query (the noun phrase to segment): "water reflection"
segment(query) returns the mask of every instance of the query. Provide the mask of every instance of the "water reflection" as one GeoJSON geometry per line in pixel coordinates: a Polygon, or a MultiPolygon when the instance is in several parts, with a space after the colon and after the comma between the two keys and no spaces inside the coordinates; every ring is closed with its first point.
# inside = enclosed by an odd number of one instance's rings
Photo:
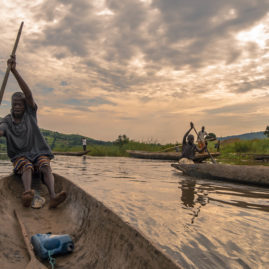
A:
{"type": "Polygon", "coordinates": [[[87,165],[86,156],[82,156],[82,171],[86,171],[87,169],[87,165]]]}
{"type": "Polygon", "coordinates": [[[181,190],[181,200],[183,205],[187,208],[192,208],[193,216],[191,220],[191,224],[193,224],[195,219],[196,218],[197,218],[201,210],[201,207],[206,205],[209,201],[208,196],[208,192],[198,188],[197,190],[195,187],[196,183],[195,179],[189,178],[191,179],[184,179],[180,182],[179,183],[179,187],[181,190]]]}
{"type": "Polygon", "coordinates": [[[180,184],[181,192],[181,200],[183,204],[187,207],[193,207],[195,203],[194,202],[195,187],[196,181],[193,179],[189,179],[191,180],[182,180],[180,184]]]}
{"type": "Polygon", "coordinates": [[[221,203],[228,205],[235,206],[248,209],[252,209],[259,210],[267,212],[269,212],[269,205],[261,205],[254,203],[250,203],[242,201],[239,201],[233,200],[229,202],[227,201],[223,201],[219,199],[211,198],[209,199],[212,201],[213,201],[221,203]]]}
{"type": "MultiPolygon", "coordinates": [[[[52,162],[53,171],[70,179],[108,206],[125,221],[136,227],[177,261],[185,268],[269,268],[269,235],[268,231],[269,221],[269,189],[217,181],[203,180],[184,176],[170,167],[170,162],[122,158],[115,158],[107,157],[103,158],[85,156],[81,157],[73,157],[57,156],[52,162]]],[[[11,173],[11,165],[9,161],[0,161],[0,175],[11,173]]]]}
{"type": "Polygon", "coordinates": [[[267,212],[269,211],[269,204],[260,204],[258,203],[260,199],[269,199],[269,194],[256,191],[250,190],[248,186],[244,189],[229,188],[216,185],[212,186],[208,184],[205,184],[201,186],[196,188],[196,180],[190,177],[191,178],[184,179],[179,182],[179,187],[181,190],[181,198],[182,204],[186,207],[194,207],[198,203],[202,206],[206,205],[210,201],[221,203],[228,205],[240,207],[244,208],[261,210],[267,212]],[[253,198],[258,202],[255,203],[238,200],[239,196],[242,200],[244,198],[249,200],[253,198]],[[219,196],[219,198],[210,197],[209,193],[213,193],[219,196]],[[226,198],[227,196],[232,198],[227,201],[226,198]],[[221,200],[220,197],[225,197],[225,200],[221,200]],[[194,197],[197,196],[197,198],[194,197]]]}

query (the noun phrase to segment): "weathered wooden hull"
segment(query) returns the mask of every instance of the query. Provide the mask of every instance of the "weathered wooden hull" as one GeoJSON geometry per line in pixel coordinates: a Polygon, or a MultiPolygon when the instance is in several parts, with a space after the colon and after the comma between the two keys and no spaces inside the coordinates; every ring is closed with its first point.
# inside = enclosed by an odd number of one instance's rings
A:
{"type": "MultiPolygon", "coordinates": [[[[179,152],[153,152],[139,151],[135,151],[127,150],[127,151],[131,157],[148,159],[152,159],[169,160],[179,160],[181,153],[179,152]]],[[[201,162],[205,160],[210,158],[210,156],[206,153],[202,153],[204,154],[196,154],[195,159],[194,157],[194,162],[201,162]]],[[[212,157],[216,157],[220,155],[220,153],[211,153],[212,157]]]]}
{"type": "Polygon", "coordinates": [[[256,166],[238,165],[218,164],[214,164],[204,163],[202,164],[171,164],[171,166],[177,169],[190,176],[201,178],[223,180],[233,182],[252,184],[264,186],[269,186],[269,167],[263,166],[256,166]]]}
{"type": "MultiPolygon", "coordinates": [[[[29,260],[19,226],[13,213],[14,207],[20,215],[23,222],[26,227],[29,237],[37,233],[69,234],[72,238],[75,245],[75,249],[73,253],[63,256],[57,257],[56,262],[57,268],[67,269],[80,268],[78,269],[101,268],[128,268],[132,269],[139,268],[165,268],[175,269],[180,267],[163,253],[138,231],[125,222],[109,209],[90,195],[68,180],[55,174],[55,182],[57,192],[63,189],[67,191],[68,197],[64,203],[54,210],[49,210],[47,204],[41,209],[24,208],[21,204],[22,185],[20,179],[13,176],[11,176],[0,179],[0,210],[1,214],[0,223],[0,268],[9,269],[25,268],[29,260]]],[[[46,197],[47,201],[49,200],[46,188],[43,184],[40,190],[41,195],[46,197]]],[[[46,261],[44,264],[49,268],[52,268],[46,261]]]]}
{"type": "Polygon", "coordinates": [[[269,158],[269,154],[254,154],[252,155],[255,160],[267,160],[268,162],[269,158]]]}
{"type": "Polygon", "coordinates": [[[79,152],[53,152],[54,155],[58,155],[71,156],[81,156],[85,155],[89,152],[91,151],[89,150],[85,151],[79,152]]]}

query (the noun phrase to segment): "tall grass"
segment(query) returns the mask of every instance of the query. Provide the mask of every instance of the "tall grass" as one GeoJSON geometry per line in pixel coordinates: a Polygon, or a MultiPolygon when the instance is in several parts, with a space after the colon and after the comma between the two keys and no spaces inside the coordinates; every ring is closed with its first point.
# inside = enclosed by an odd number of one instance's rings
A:
{"type": "MultiPolygon", "coordinates": [[[[94,156],[128,156],[127,150],[137,150],[154,152],[155,151],[161,151],[165,149],[173,146],[173,144],[170,144],[162,145],[156,142],[148,141],[150,142],[144,142],[134,141],[132,140],[127,143],[122,145],[113,144],[106,145],[88,144],[87,146],[87,150],[90,150],[89,155],[94,156]]],[[[54,151],[67,152],[75,152],[82,151],[82,146],[77,146],[71,147],[67,145],[62,144],[60,145],[56,145],[53,150],[54,151]]]]}
{"type": "Polygon", "coordinates": [[[130,141],[131,142],[125,144],[121,146],[113,144],[111,145],[89,145],[87,148],[92,151],[90,151],[89,155],[96,156],[128,156],[127,150],[134,150],[149,151],[153,152],[156,151],[160,151],[172,145],[171,144],[163,145],[162,145],[158,143],[151,143],[153,142],[148,143],[144,142],[130,141]]]}
{"type": "MultiPolygon", "coordinates": [[[[170,143],[162,145],[156,141],[152,141],[144,142],[130,140],[129,142],[120,146],[114,143],[104,145],[92,144],[87,144],[87,150],[90,150],[89,155],[96,156],[128,156],[127,150],[137,150],[153,152],[156,151],[165,151],[165,149],[171,148],[171,152],[175,144],[170,143]]],[[[242,155],[253,154],[269,154],[269,139],[255,139],[251,140],[238,140],[224,141],[221,143],[220,150],[221,154],[220,158],[230,159],[233,158],[242,158],[242,155]]],[[[59,144],[56,144],[53,151],[70,152],[78,152],[83,150],[81,145],[74,146],[70,147],[67,143],[63,143],[59,144]]],[[[215,147],[216,141],[208,142],[208,148],[211,153],[216,151],[215,147]]],[[[0,152],[6,152],[6,144],[0,144],[0,152]]]]}
{"type": "Polygon", "coordinates": [[[269,154],[269,139],[254,139],[252,140],[242,140],[226,144],[222,146],[221,147],[221,152],[228,153],[248,153],[265,154],[269,154]]]}

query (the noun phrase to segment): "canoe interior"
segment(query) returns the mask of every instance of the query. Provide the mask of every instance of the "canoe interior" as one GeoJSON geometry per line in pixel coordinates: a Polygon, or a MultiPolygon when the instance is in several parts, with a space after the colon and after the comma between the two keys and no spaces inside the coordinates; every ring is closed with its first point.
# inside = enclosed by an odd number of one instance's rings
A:
{"type": "MultiPolygon", "coordinates": [[[[39,190],[42,196],[46,197],[47,202],[43,209],[24,208],[21,204],[21,195],[23,190],[20,178],[14,176],[10,176],[0,179],[0,210],[1,214],[0,223],[0,244],[1,248],[0,255],[0,268],[8,269],[23,268],[28,264],[29,260],[20,229],[13,212],[15,208],[19,214],[27,230],[29,237],[37,233],[69,234],[73,240],[75,245],[74,253],[63,256],[56,257],[56,268],[77,268],[81,269],[85,268],[128,268],[132,269],[139,268],[178,268],[180,267],[151,242],[144,237],[142,233],[132,227],[100,202],[70,181],[58,175],[55,175],[55,186],[57,192],[63,189],[67,191],[68,197],[66,201],[56,209],[48,210],[48,195],[46,187],[40,183],[40,179],[34,179],[34,188],[39,190]]],[[[43,263],[49,268],[51,268],[47,261],[43,263]]]]}
{"type": "MultiPolygon", "coordinates": [[[[138,158],[151,159],[170,160],[179,160],[179,158],[181,155],[181,153],[179,152],[155,152],[137,151],[127,150],[127,151],[131,157],[138,158]]],[[[210,157],[207,153],[203,153],[201,154],[196,154],[194,160],[194,162],[201,162],[205,160],[210,158],[210,157]]],[[[216,157],[220,155],[219,151],[215,153],[211,153],[212,157],[216,157]]]]}
{"type": "Polygon", "coordinates": [[[258,166],[238,165],[220,164],[216,164],[203,163],[199,164],[171,164],[171,166],[181,171],[185,174],[190,176],[202,178],[227,181],[247,184],[256,185],[267,187],[269,186],[269,167],[260,165],[258,166]]]}

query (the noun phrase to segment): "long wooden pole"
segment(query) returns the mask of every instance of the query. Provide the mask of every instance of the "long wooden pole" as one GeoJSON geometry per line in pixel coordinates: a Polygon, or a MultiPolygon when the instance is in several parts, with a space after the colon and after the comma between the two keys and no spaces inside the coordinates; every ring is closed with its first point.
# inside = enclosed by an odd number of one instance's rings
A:
{"type": "MultiPolygon", "coordinates": [[[[8,65],[6,71],[2,84],[0,92],[0,106],[3,98],[3,97],[5,89],[9,75],[10,71],[10,65],[8,65]]],[[[24,22],[21,22],[21,23],[17,36],[12,52],[11,56],[13,56],[13,58],[16,54],[17,47],[19,42],[23,26],[24,22]]]]}
{"type": "Polygon", "coordinates": [[[30,261],[25,268],[26,269],[47,269],[47,267],[42,264],[35,256],[32,245],[29,238],[24,225],[16,210],[14,208],[14,213],[20,226],[23,237],[27,251],[29,255],[30,259],[30,261]]]}
{"type": "Polygon", "coordinates": [[[177,144],[179,145],[175,146],[163,149],[163,150],[160,151],[163,152],[171,149],[175,149],[177,147],[179,148],[182,147],[182,144],[177,144]]]}

